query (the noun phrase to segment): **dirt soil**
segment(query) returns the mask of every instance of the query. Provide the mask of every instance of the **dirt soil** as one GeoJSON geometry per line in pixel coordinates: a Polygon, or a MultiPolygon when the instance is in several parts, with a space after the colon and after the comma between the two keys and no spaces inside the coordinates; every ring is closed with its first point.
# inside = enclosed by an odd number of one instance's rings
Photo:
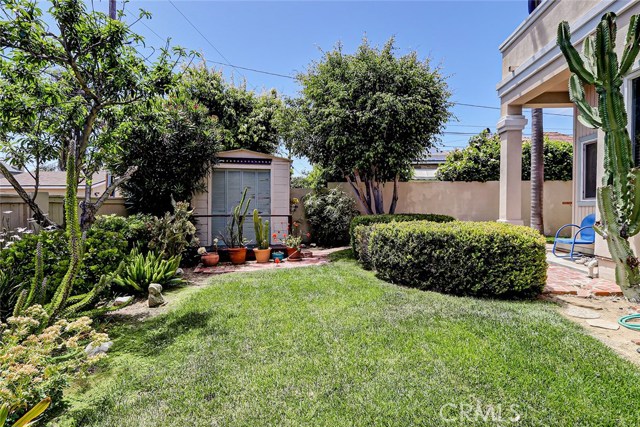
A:
{"type": "Polygon", "coordinates": [[[547,297],[547,299],[560,304],[559,312],[568,319],[581,325],[588,334],[599,340],[622,356],[635,364],[640,366],[640,356],[638,352],[640,341],[640,331],[636,331],[620,326],[619,330],[610,330],[592,326],[587,323],[587,319],[580,318],[569,315],[568,312],[584,311],[591,314],[596,313],[600,316],[597,320],[601,320],[613,324],[617,324],[619,317],[640,312],[640,307],[630,303],[622,297],[605,297],[585,298],[568,295],[547,297]]]}

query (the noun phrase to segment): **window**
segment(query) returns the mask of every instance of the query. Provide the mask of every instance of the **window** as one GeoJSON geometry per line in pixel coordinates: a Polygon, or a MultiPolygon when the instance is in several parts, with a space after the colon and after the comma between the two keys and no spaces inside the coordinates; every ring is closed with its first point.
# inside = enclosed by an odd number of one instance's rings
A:
{"type": "Polygon", "coordinates": [[[597,181],[597,141],[592,141],[583,144],[582,159],[582,196],[583,200],[588,200],[595,199],[596,195],[597,181]]]}

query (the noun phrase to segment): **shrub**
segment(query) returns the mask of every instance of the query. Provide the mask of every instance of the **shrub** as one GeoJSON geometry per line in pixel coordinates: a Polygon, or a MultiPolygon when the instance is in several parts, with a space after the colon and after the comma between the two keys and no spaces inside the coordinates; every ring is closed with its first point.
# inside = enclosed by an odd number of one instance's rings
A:
{"type": "Polygon", "coordinates": [[[128,252],[132,249],[137,248],[145,253],[148,249],[148,245],[152,238],[152,225],[154,221],[154,216],[142,214],[131,215],[127,217],[119,216],[112,214],[98,216],[92,227],[94,229],[101,229],[105,231],[117,232],[128,241],[128,252]]]}
{"type": "Polygon", "coordinates": [[[135,248],[129,256],[120,274],[112,281],[116,284],[134,293],[146,293],[148,286],[152,283],[157,283],[165,286],[178,284],[182,282],[181,278],[177,277],[177,270],[180,263],[180,257],[173,257],[165,259],[153,252],[146,253],[146,255],[139,253],[135,248]]]}
{"type": "Polygon", "coordinates": [[[86,356],[84,348],[89,342],[96,346],[109,340],[108,335],[97,333],[91,326],[91,319],[84,317],[72,321],[58,320],[51,326],[44,328],[48,319],[46,312],[40,305],[27,308],[23,316],[8,318],[7,324],[0,323],[0,335],[2,342],[0,349],[0,402],[7,404],[17,412],[21,412],[39,402],[46,397],[52,397],[53,407],[63,405],[62,394],[70,379],[82,374],[99,358],[86,356]]]}
{"type": "Polygon", "coordinates": [[[356,243],[355,234],[355,228],[361,225],[367,226],[380,223],[419,221],[446,222],[455,221],[455,218],[447,215],[435,214],[381,214],[379,215],[370,215],[358,216],[352,219],[349,231],[353,252],[356,259],[359,259],[358,247],[356,243]]]}
{"type": "Polygon", "coordinates": [[[304,200],[304,205],[306,216],[315,240],[319,245],[328,247],[346,245],[349,240],[349,228],[351,221],[358,213],[353,199],[341,190],[336,188],[329,190],[321,190],[307,195],[304,200]]]}
{"type": "Polygon", "coordinates": [[[547,268],[544,237],[534,230],[527,227],[493,222],[464,222],[438,223],[423,221],[417,222],[378,224],[372,227],[368,247],[371,264],[380,277],[391,282],[421,289],[459,295],[491,297],[532,297],[539,294],[545,285],[547,268]]]}
{"type": "Polygon", "coordinates": [[[370,235],[373,229],[373,225],[360,225],[355,227],[353,234],[353,252],[356,257],[360,262],[364,268],[368,270],[372,268],[370,260],[368,248],[370,235]]]}
{"type": "Polygon", "coordinates": [[[198,246],[198,239],[196,236],[196,229],[191,220],[193,211],[189,209],[189,204],[185,202],[179,202],[175,204],[173,213],[166,212],[163,217],[159,218],[153,217],[150,228],[151,235],[149,243],[149,248],[158,252],[161,256],[169,258],[181,256],[188,246],[194,247],[198,246]]]}

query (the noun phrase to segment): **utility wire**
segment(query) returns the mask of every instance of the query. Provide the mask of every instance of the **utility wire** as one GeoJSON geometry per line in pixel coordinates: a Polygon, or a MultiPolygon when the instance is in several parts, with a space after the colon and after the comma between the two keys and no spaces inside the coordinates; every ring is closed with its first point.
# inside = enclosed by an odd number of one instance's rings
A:
{"type": "Polygon", "coordinates": [[[183,17],[201,36],[226,62],[226,64],[232,67],[237,70],[240,75],[246,78],[237,68],[238,67],[233,66],[230,62],[218,48],[201,32],[198,28],[176,5],[172,0],[169,0],[169,2],[183,17]]]}

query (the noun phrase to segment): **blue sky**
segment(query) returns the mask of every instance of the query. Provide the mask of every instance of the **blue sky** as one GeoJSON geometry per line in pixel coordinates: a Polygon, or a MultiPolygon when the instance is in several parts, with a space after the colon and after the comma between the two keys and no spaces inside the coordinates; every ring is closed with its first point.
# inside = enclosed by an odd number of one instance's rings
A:
{"type": "MultiPolygon", "coordinates": [[[[289,75],[304,70],[311,61],[321,57],[321,50],[330,50],[338,41],[343,44],[346,52],[354,51],[365,35],[373,44],[382,45],[390,36],[395,36],[399,55],[415,49],[422,58],[430,57],[433,65],[440,65],[453,93],[452,100],[462,103],[499,107],[495,87],[501,76],[501,58],[498,46],[528,16],[527,1],[414,1],[410,2],[314,1],[255,2],[251,1],[201,1],[173,0],[175,7],[168,0],[154,1],[134,1],[124,7],[133,17],[140,7],[152,13],[153,19],[135,25],[135,31],[144,36],[149,46],[158,46],[169,36],[174,44],[202,52],[208,60],[289,75]],[[202,33],[204,38],[188,21],[202,33]]],[[[450,122],[442,138],[443,150],[465,145],[471,132],[478,132],[485,127],[494,129],[499,117],[499,110],[458,106],[452,109],[458,120],[450,122]]],[[[224,70],[226,75],[238,79],[246,78],[249,87],[258,90],[274,88],[284,95],[295,96],[298,90],[296,80],[211,64],[224,70]]],[[[545,115],[545,130],[571,133],[571,117],[545,115]]],[[[302,158],[293,162],[296,175],[310,166],[302,158]]],[[[94,0],[95,9],[106,10],[108,2],[94,0]]],[[[547,110],[551,113],[570,114],[570,110],[547,110]]]]}

